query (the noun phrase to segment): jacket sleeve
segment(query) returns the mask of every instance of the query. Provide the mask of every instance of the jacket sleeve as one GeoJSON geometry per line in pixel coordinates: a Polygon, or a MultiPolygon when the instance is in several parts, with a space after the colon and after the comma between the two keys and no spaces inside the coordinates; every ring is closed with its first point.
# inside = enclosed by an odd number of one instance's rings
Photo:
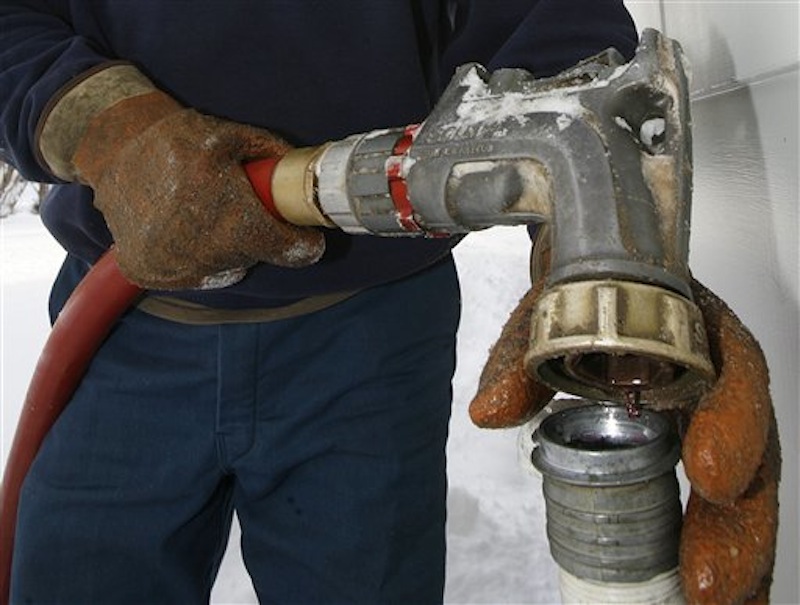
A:
{"type": "Polygon", "coordinates": [[[453,35],[443,54],[443,74],[451,74],[455,67],[463,63],[477,61],[492,71],[502,67],[521,67],[540,77],[551,76],[609,47],[614,47],[628,59],[633,56],[637,43],[637,33],[632,19],[621,0],[453,0],[450,13],[453,24],[453,35]]]}
{"type": "Polygon", "coordinates": [[[0,160],[13,164],[27,179],[41,181],[55,181],[54,177],[37,160],[36,132],[39,119],[59,90],[77,76],[90,72],[99,65],[108,62],[109,58],[102,55],[85,39],[76,35],[70,24],[68,2],[33,0],[22,1],[4,0],[0,5],[0,107],[0,160]]]}

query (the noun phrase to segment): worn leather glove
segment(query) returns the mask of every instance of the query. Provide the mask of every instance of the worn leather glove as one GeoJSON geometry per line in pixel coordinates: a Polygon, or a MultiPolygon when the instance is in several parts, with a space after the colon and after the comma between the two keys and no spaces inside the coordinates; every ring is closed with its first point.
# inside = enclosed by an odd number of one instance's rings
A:
{"type": "MultiPolygon", "coordinates": [[[[768,369],[762,352],[754,337],[722,301],[698,282],[693,282],[693,292],[706,324],[711,356],[718,373],[718,380],[694,407],[683,410],[688,427],[683,436],[682,456],[686,473],[692,487],[681,536],[680,567],[684,594],[688,603],[716,603],[767,602],[774,563],[778,517],[778,484],[780,476],[780,446],[769,390],[768,369]]],[[[535,283],[512,313],[489,357],[480,378],[478,391],[470,405],[470,417],[481,428],[502,428],[520,425],[530,419],[550,401],[554,392],[525,374],[523,360],[528,344],[531,311],[543,287],[545,271],[540,269],[535,283]]],[[[534,258],[543,258],[534,251],[534,258]]]]}
{"type": "Polygon", "coordinates": [[[94,204],[103,214],[115,240],[119,265],[126,277],[143,288],[172,289],[225,286],[242,278],[245,268],[261,262],[288,267],[302,267],[317,261],[325,249],[322,232],[281,223],[264,211],[241,166],[248,159],[283,156],[291,147],[269,131],[205,115],[184,107],[156,87],[131,65],[113,65],[86,77],[63,93],[41,122],[39,144],[42,160],[57,177],[90,185],[95,192],[94,204]]]}

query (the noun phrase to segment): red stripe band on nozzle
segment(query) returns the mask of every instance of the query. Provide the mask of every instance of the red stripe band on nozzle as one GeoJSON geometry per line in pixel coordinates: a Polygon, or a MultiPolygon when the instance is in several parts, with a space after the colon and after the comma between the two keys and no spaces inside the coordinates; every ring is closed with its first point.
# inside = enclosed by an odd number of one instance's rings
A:
{"type": "Polygon", "coordinates": [[[386,172],[390,195],[395,207],[398,222],[405,231],[414,232],[421,232],[425,230],[418,224],[414,217],[415,212],[408,195],[408,187],[402,172],[403,161],[406,153],[410,148],[421,125],[415,124],[407,127],[402,135],[395,144],[392,151],[393,155],[386,161],[386,172]]]}

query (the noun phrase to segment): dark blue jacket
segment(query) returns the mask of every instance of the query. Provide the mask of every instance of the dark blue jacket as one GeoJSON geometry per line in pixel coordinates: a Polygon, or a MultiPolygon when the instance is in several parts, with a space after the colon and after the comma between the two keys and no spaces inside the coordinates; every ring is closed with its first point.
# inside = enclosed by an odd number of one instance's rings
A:
{"type": "MultiPolygon", "coordinates": [[[[612,45],[629,57],[637,44],[633,23],[619,0],[0,0],[0,156],[18,167],[29,180],[54,180],[36,161],[33,148],[38,120],[57,91],[75,76],[103,62],[120,59],[133,62],[159,86],[185,104],[206,113],[271,129],[298,146],[315,144],[374,129],[418,122],[427,115],[457,65],[476,60],[491,69],[508,66],[523,67],[538,75],[550,75],[612,45]]],[[[400,239],[355,236],[329,231],[325,257],[314,267],[297,270],[258,265],[240,285],[213,293],[190,293],[189,298],[214,306],[274,306],[310,295],[365,287],[410,274],[444,255],[453,242],[438,240],[400,239]]],[[[41,210],[45,225],[70,253],[90,263],[112,242],[102,217],[92,206],[90,190],[77,184],[57,186],[41,210]]]]}

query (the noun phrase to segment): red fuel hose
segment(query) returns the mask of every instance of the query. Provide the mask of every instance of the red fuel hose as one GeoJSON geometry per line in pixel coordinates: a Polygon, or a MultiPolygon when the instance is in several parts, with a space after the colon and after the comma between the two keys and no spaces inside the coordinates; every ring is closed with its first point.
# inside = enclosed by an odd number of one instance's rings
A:
{"type": "MultiPolygon", "coordinates": [[[[98,261],[75,289],[59,315],[41,353],[27,392],[5,468],[0,493],[0,605],[8,605],[10,597],[10,580],[14,539],[21,486],[43,440],[71,398],[96,352],[112,329],[118,319],[143,292],[141,288],[129,282],[120,272],[113,248],[98,261]]],[[[282,220],[272,200],[271,181],[276,159],[249,162],[244,168],[266,210],[282,220]]]]}
{"type": "Polygon", "coordinates": [[[243,165],[244,169],[253,188],[267,212],[279,221],[286,222],[284,217],[280,213],[275,204],[272,189],[272,178],[278,163],[280,159],[274,158],[264,158],[251,161],[243,165]]]}
{"type": "Polygon", "coordinates": [[[0,495],[0,604],[5,605],[9,602],[11,564],[18,505],[22,483],[44,438],[67,404],[81,380],[93,357],[121,315],[143,291],[131,283],[120,273],[113,249],[98,261],[76,288],[58,317],[42,351],[29,386],[6,464],[0,495]]]}

